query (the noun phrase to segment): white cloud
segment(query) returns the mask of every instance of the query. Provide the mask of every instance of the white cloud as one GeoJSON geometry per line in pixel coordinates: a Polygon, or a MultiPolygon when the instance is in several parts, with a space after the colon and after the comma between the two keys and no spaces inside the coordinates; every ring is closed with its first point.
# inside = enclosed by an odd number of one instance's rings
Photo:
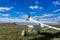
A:
{"type": "Polygon", "coordinates": [[[1,16],[3,14],[1,13],[0,13],[1,16]]]}
{"type": "Polygon", "coordinates": [[[60,10],[60,9],[57,9],[52,12],[59,12],[60,10]]]}
{"type": "Polygon", "coordinates": [[[40,22],[47,23],[59,24],[59,19],[57,18],[46,18],[42,19],[43,18],[39,19],[40,22]]]}
{"type": "Polygon", "coordinates": [[[44,15],[40,17],[42,18],[48,18],[54,16],[54,14],[44,14],[44,15]]]}
{"type": "Polygon", "coordinates": [[[4,14],[0,13],[0,16],[6,17],[5,16],[7,17],[12,15],[8,13],[6,14],[4,14]]]}
{"type": "Polygon", "coordinates": [[[0,7],[0,11],[3,12],[11,10],[13,7],[0,7]]]}
{"type": "Polygon", "coordinates": [[[15,7],[11,7],[9,8],[13,8],[15,7]]]}
{"type": "Polygon", "coordinates": [[[56,18],[51,18],[53,17],[49,18],[41,18],[41,16],[34,16],[34,19],[43,23],[47,23],[54,24],[59,24],[59,21],[60,19],[56,18]]]}
{"type": "Polygon", "coordinates": [[[25,21],[25,20],[17,18],[0,18],[0,23],[12,23],[16,22],[25,21]]]}
{"type": "Polygon", "coordinates": [[[60,5],[60,2],[58,1],[54,1],[52,2],[56,7],[56,5],[60,5]]]}
{"type": "Polygon", "coordinates": [[[25,15],[21,15],[20,18],[25,19],[29,18],[28,17],[28,15],[24,14],[25,15]]]}
{"type": "Polygon", "coordinates": [[[58,15],[60,16],[60,12],[58,15]]]}
{"type": "Polygon", "coordinates": [[[35,16],[32,18],[37,19],[35,18],[40,18],[40,16],[35,16]]]}
{"type": "Polygon", "coordinates": [[[19,19],[15,19],[7,18],[0,18],[0,23],[8,23],[6,22],[10,23],[8,22],[14,22],[19,21],[19,19]]]}
{"type": "Polygon", "coordinates": [[[2,16],[12,16],[9,14],[2,14],[2,16]]]}
{"type": "Polygon", "coordinates": [[[60,16],[56,17],[59,19],[60,19],[60,16]]]}
{"type": "Polygon", "coordinates": [[[33,19],[38,20],[40,19],[40,16],[36,16],[32,17],[33,19]]]}
{"type": "Polygon", "coordinates": [[[13,3],[16,5],[18,3],[13,3]]]}
{"type": "MultiPolygon", "coordinates": [[[[7,17],[6,18],[0,18],[0,24],[1,22],[13,23],[13,22],[20,22],[20,21],[25,21],[26,18],[25,19],[20,19],[16,17],[16,18],[7,18],[7,17]]],[[[58,24],[59,21],[58,21],[59,19],[56,18],[44,18],[44,19],[43,18],[40,18],[38,21],[42,22],[42,23],[54,23],[55,24],[55,23],[58,24]]],[[[24,17],[22,16],[24,18],[24,17]]],[[[35,19],[35,20],[37,20],[35,19]]],[[[27,16],[26,16],[27,17],[27,16]]],[[[36,16],[35,17],[36,17],[36,16]]]]}
{"type": "Polygon", "coordinates": [[[32,18],[36,19],[40,18],[38,19],[43,18],[41,19],[48,18],[52,18],[50,17],[55,16],[55,14],[45,14],[41,16],[35,16],[32,18]]]}
{"type": "Polygon", "coordinates": [[[34,6],[29,6],[30,9],[42,9],[44,8],[37,5],[34,6]]]}
{"type": "Polygon", "coordinates": [[[36,14],[36,12],[30,12],[30,14],[36,14]]]}
{"type": "Polygon", "coordinates": [[[34,16],[33,19],[37,20],[43,23],[53,23],[56,24],[54,23],[58,24],[60,19],[60,17],[56,18],[55,16],[54,18],[55,14],[45,14],[41,16],[34,16]],[[59,19],[58,20],[58,18],[59,18],[59,19]]]}
{"type": "Polygon", "coordinates": [[[21,14],[25,14],[22,12],[16,12],[14,13],[21,14]]]}
{"type": "Polygon", "coordinates": [[[40,9],[43,9],[43,7],[40,7],[40,9]]]}
{"type": "Polygon", "coordinates": [[[39,4],[39,2],[37,1],[35,1],[35,4],[39,4]]]}

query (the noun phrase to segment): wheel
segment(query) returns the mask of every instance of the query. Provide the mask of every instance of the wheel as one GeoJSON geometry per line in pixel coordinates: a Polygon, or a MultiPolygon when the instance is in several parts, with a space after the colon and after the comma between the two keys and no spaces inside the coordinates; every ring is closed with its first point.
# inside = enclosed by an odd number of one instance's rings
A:
{"type": "Polygon", "coordinates": [[[40,31],[37,31],[37,34],[40,34],[40,31]]]}
{"type": "Polygon", "coordinates": [[[22,36],[27,36],[27,32],[23,30],[22,31],[22,36]]]}
{"type": "Polygon", "coordinates": [[[40,30],[38,28],[37,30],[37,34],[40,34],[40,30]]]}

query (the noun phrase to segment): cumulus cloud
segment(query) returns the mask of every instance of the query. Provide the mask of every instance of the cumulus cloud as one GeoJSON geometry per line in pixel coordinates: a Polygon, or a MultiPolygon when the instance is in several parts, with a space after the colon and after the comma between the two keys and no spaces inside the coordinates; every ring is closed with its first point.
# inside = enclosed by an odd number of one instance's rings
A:
{"type": "Polygon", "coordinates": [[[49,21],[47,22],[52,21],[55,19],[53,18],[52,17],[56,14],[45,14],[41,16],[34,16],[33,19],[40,21],[49,21]]]}
{"type": "Polygon", "coordinates": [[[11,10],[13,7],[0,7],[0,12],[3,12],[11,10]]]}
{"type": "Polygon", "coordinates": [[[34,16],[33,19],[37,20],[43,23],[53,23],[56,24],[54,23],[58,24],[60,19],[60,17],[56,18],[55,16],[54,18],[55,14],[45,14],[41,16],[34,16]]]}
{"type": "Polygon", "coordinates": [[[37,1],[35,1],[35,4],[39,4],[39,2],[37,1]]]}
{"type": "Polygon", "coordinates": [[[14,13],[21,14],[25,14],[22,12],[16,12],[14,13]]]}
{"type": "Polygon", "coordinates": [[[60,16],[56,17],[59,19],[60,19],[60,16]]]}
{"type": "Polygon", "coordinates": [[[30,14],[36,14],[36,12],[30,12],[30,14]]]}
{"type": "Polygon", "coordinates": [[[16,5],[18,3],[13,3],[16,5]]]}
{"type": "Polygon", "coordinates": [[[41,17],[40,16],[35,16],[32,18],[36,19],[41,17]]]}
{"type": "Polygon", "coordinates": [[[53,17],[49,18],[43,18],[45,19],[41,18],[39,20],[40,22],[47,23],[55,24],[59,24],[59,21],[60,19],[56,18],[51,18],[53,17]]]}
{"type": "Polygon", "coordinates": [[[0,13],[1,16],[3,14],[1,13],[0,13]]]}
{"type": "MultiPolygon", "coordinates": [[[[40,22],[44,23],[55,24],[59,24],[59,19],[57,18],[51,18],[53,17],[49,18],[38,18],[38,16],[34,16],[36,17],[34,19],[40,22]]],[[[40,17],[40,16],[39,15],[39,17],[40,17]]]]}
{"type": "Polygon", "coordinates": [[[20,18],[0,18],[0,23],[13,23],[15,22],[24,21],[19,19],[20,18]]]}
{"type": "Polygon", "coordinates": [[[19,17],[22,19],[27,19],[28,17],[28,15],[26,14],[22,15],[19,17]]]}
{"type": "Polygon", "coordinates": [[[42,9],[44,8],[37,5],[34,6],[29,6],[30,9],[42,9]]]}
{"type": "Polygon", "coordinates": [[[2,14],[2,16],[12,16],[9,14],[2,14]]]}
{"type": "Polygon", "coordinates": [[[60,12],[58,15],[60,16],[60,12]]]}
{"type": "Polygon", "coordinates": [[[60,10],[60,9],[57,9],[52,12],[59,12],[60,10]]]}
{"type": "Polygon", "coordinates": [[[35,19],[42,18],[52,18],[50,17],[55,16],[55,14],[45,14],[41,16],[36,16],[32,17],[35,19]]]}
{"type": "Polygon", "coordinates": [[[40,17],[42,18],[48,18],[54,16],[54,14],[44,14],[44,15],[40,17]]]}
{"type": "MultiPolygon", "coordinates": [[[[29,15],[29,14],[27,15],[28,14],[24,14],[20,16],[20,18],[25,19],[27,19],[29,15]]],[[[30,14],[37,14],[36,13],[36,12],[30,12],[30,14]]],[[[31,17],[32,17],[32,16],[31,15],[31,17]]]]}
{"type": "Polygon", "coordinates": [[[56,5],[60,5],[60,2],[58,1],[54,1],[52,2],[56,7],[56,5]]]}

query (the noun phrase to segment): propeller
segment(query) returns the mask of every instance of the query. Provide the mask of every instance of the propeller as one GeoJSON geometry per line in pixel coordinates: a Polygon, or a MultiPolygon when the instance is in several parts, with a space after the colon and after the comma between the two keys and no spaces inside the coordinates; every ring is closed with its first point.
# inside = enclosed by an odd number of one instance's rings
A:
{"type": "Polygon", "coordinates": [[[27,19],[28,22],[30,17],[30,12],[27,19]]]}

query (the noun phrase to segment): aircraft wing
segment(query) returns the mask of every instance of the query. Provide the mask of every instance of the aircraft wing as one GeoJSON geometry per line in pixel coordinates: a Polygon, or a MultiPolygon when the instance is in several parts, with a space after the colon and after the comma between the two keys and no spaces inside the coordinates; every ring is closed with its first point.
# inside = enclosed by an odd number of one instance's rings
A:
{"type": "Polygon", "coordinates": [[[56,30],[60,30],[60,28],[58,28],[51,26],[45,24],[43,25],[49,28],[51,28],[56,30]]]}
{"type": "Polygon", "coordinates": [[[56,30],[60,30],[60,28],[58,28],[51,26],[44,24],[38,21],[34,20],[31,18],[30,17],[30,21],[32,21],[36,23],[39,23],[42,29],[44,26],[45,26],[49,28],[55,29],[56,30]]]}

